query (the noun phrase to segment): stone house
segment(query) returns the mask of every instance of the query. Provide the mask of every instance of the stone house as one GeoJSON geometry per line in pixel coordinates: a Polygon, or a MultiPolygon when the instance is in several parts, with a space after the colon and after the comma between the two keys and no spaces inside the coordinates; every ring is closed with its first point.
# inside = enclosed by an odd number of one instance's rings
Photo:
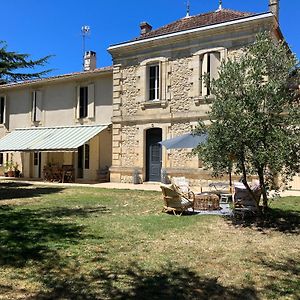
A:
{"type": "MultiPolygon", "coordinates": [[[[279,26],[279,0],[269,0],[269,12],[255,14],[225,9],[220,5],[216,11],[194,16],[188,16],[155,30],[146,21],[140,24],[140,36],[130,41],[111,46],[107,49],[113,57],[113,67],[96,69],[95,52],[87,52],[85,71],[39,80],[0,86],[0,138],[5,136],[0,142],[0,164],[12,158],[20,163],[24,177],[41,177],[42,167],[48,164],[73,165],[76,179],[97,180],[99,171],[104,166],[110,166],[110,180],[114,182],[132,182],[134,172],[138,172],[141,181],[160,181],[162,169],[170,176],[187,176],[194,185],[205,184],[211,179],[210,173],[202,168],[202,162],[195,156],[191,155],[191,149],[169,150],[162,148],[157,142],[189,132],[197,125],[199,119],[208,122],[207,113],[214,98],[202,79],[203,74],[209,74],[209,78],[216,78],[221,61],[241,55],[243,47],[253,42],[257,33],[264,31],[270,31],[276,41],[283,38],[279,26]],[[62,129],[70,128],[70,132],[65,131],[57,136],[59,143],[53,141],[52,146],[36,143],[29,143],[31,138],[39,139],[38,130],[45,129],[46,134],[58,126],[62,129]],[[10,135],[13,141],[22,133],[15,128],[27,129],[28,143],[22,146],[8,146],[6,140],[10,135]],[[62,142],[68,134],[72,142],[80,140],[71,147],[62,142]],[[82,128],[83,132],[75,133],[78,128],[82,128]]],[[[295,185],[300,184],[296,178],[295,185]]]]}
{"type": "Polygon", "coordinates": [[[131,182],[134,169],[138,169],[142,181],[160,181],[161,169],[165,169],[169,176],[186,176],[195,184],[205,184],[210,178],[209,172],[204,170],[198,157],[192,156],[190,149],[168,150],[161,147],[157,142],[189,132],[196,126],[199,119],[207,121],[207,112],[210,108],[210,102],[214,99],[201,77],[206,73],[212,78],[216,78],[221,61],[240,55],[243,47],[253,42],[257,33],[269,30],[276,40],[282,39],[282,35],[278,23],[278,1],[269,1],[270,11],[258,14],[254,14],[225,9],[220,6],[216,11],[199,15],[186,17],[155,30],[146,21],[140,24],[140,36],[133,40],[123,43],[110,46],[108,50],[113,58],[113,146],[111,176],[111,181],[120,182],[131,182]]]}
{"type": "Polygon", "coordinates": [[[112,67],[96,69],[94,52],[87,52],[85,59],[86,64],[84,72],[73,73],[39,80],[34,80],[13,84],[0,85],[0,138],[0,145],[1,151],[0,156],[1,172],[3,176],[5,162],[16,163],[25,178],[42,178],[44,166],[72,166],[76,180],[98,180],[99,171],[106,166],[111,166],[111,150],[112,84],[112,67]]]}

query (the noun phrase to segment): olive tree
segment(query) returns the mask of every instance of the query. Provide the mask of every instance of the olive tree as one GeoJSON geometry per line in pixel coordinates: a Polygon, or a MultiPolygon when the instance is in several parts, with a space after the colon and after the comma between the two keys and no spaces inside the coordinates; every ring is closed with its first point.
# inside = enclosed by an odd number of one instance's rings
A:
{"type": "MultiPolygon", "coordinates": [[[[264,207],[268,207],[268,195],[267,190],[274,187],[275,180],[280,175],[281,182],[286,183],[291,179],[294,174],[300,171],[300,111],[299,100],[294,84],[298,79],[297,60],[284,42],[275,42],[268,33],[262,33],[256,36],[256,41],[245,48],[240,57],[222,62],[219,72],[219,76],[217,80],[207,81],[215,98],[212,104],[209,114],[210,124],[207,129],[209,137],[207,143],[199,146],[195,150],[202,158],[205,165],[213,171],[214,175],[222,175],[232,168],[239,174],[243,175],[243,182],[254,198],[246,178],[250,175],[258,176],[262,190],[264,207]]],[[[203,125],[200,121],[197,131],[203,131],[203,125]]],[[[258,207],[259,199],[255,199],[258,207]]]]}

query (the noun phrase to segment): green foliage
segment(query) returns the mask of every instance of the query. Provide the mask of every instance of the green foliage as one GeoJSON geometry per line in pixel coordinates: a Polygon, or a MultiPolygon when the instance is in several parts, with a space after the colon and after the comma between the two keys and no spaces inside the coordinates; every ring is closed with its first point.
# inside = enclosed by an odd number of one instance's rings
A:
{"type": "MultiPolygon", "coordinates": [[[[245,48],[242,56],[222,63],[219,72],[219,78],[211,81],[211,90],[215,97],[209,116],[212,125],[208,128],[209,139],[207,144],[199,146],[196,150],[202,157],[206,166],[213,170],[214,175],[219,175],[228,172],[232,164],[237,173],[242,173],[247,187],[246,176],[254,174],[259,176],[264,196],[264,205],[267,206],[266,188],[274,188],[275,177],[280,174],[285,183],[296,173],[300,171],[300,113],[299,100],[296,96],[296,92],[292,85],[293,81],[300,79],[297,70],[298,61],[283,42],[275,43],[271,36],[266,33],[261,33],[256,37],[256,42],[245,48]]],[[[198,126],[202,130],[203,124],[198,126]]]]}
{"type": "Polygon", "coordinates": [[[4,84],[8,82],[14,82],[22,80],[27,80],[36,78],[40,78],[50,72],[52,70],[47,70],[39,72],[31,72],[33,73],[22,72],[22,69],[33,69],[39,66],[44,66],[47,62],[50,57],[51,56],[47,56],[37,60],[33,60],[29,59],[29,54],[21,54],[14,52],[7,51],[7,47],[6,42],[0,41],[0,84],[4,84]]]}

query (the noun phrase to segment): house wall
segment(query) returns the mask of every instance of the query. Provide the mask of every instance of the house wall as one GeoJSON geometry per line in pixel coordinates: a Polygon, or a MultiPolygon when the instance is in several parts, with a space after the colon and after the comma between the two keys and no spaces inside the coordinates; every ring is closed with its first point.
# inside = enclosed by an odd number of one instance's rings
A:
{"type": "MultiPolygon", "coordinates": [[[[52,82],[42,80],[26,85],[18,85],[11,87],[0,87],[0,95],[6,96],[6,107],[7,117],[5,125],[0,125],[0,138],[17,128],[27,128],[36,126],[47,127],[59,126],[100,125],[110,124],[112,115],[112,72],[107,72],[103,73],[99,72],[94,74],[88,72],[73,78],[57,80],[52,82]],[[78,87],[92,85],[94,85],[94,116],[78,120],[77,115],[78,87]],[[40,122],[32,122],[32,91],[40,91],[42,96],[41,114],[41,118],[40,122]]],[[[90,141],[91,147],[90,166],[90,170],[84,170],[84,179],[91,180],[97,180],[97,172],[100,167],[106,165],[111,166],[111,130],[104,130],[104,132],[94,138],[90,141]]],[[[62,165],[77,163],[77,159],[73,158],[72,153],[62,152],[54,153],[42,153],[42,168],[49,163],[62,165]]],[[[13,160],[19,164],[19,168],[25,177],[33,177],[33,154],[25,153],[13,153],[13,160]]]]}
{"type": "MultiPolygon", "coordinates": [[[[146,179],[145,143],[146,145],[145,131],[150,128],[162,128],[163,139],[171,138],[191,131],[197,125],[199,118],[208,123],[207,113],[211,106],[199,93],[200,66],[198,53],[203,53],[219,48],[223,59],[238,58],[242,52],[242,47],[253,42],[258,31],[268,29],[270,30],[270,24],[262,24],[246,27],[236,27],[222,31],[212,31],[196,36],[190,35],[171,41],[149,42],[148,44],[111,50],[114,62],[113,79],[113,150],[111,174],[111,180],[117,182],[131,182],[133,170],[139,168],[142,180],[146,179]],[[145,99],[146,80],[144,66],[145,61],[152,61],[159,60],[161,71],[161,100],[155,103],[145,99]]],[[[202,169],[198,157],[191,155],[190,149],[168,150],[162,148],[162,165],[170,176],[184,176],[189,177],[192,183],[196,185],[207,184],[211,179],[209,172],[202,169]]]]}

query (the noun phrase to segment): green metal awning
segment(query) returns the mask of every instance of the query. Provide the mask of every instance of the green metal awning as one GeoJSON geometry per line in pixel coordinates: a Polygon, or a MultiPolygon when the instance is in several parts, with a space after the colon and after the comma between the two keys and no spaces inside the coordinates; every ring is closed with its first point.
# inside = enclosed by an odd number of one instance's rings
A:
{"type": "Polygon", "coordinates": [[[78,148],[108,127],[108,125],[85,125],[81,126],[51,127],[43,127],[25,128],[17,129],[8,134],[0,140],[0,152],[29,151],[42,151],[46,152],[61,151],[76,151],[78,148]]]}

